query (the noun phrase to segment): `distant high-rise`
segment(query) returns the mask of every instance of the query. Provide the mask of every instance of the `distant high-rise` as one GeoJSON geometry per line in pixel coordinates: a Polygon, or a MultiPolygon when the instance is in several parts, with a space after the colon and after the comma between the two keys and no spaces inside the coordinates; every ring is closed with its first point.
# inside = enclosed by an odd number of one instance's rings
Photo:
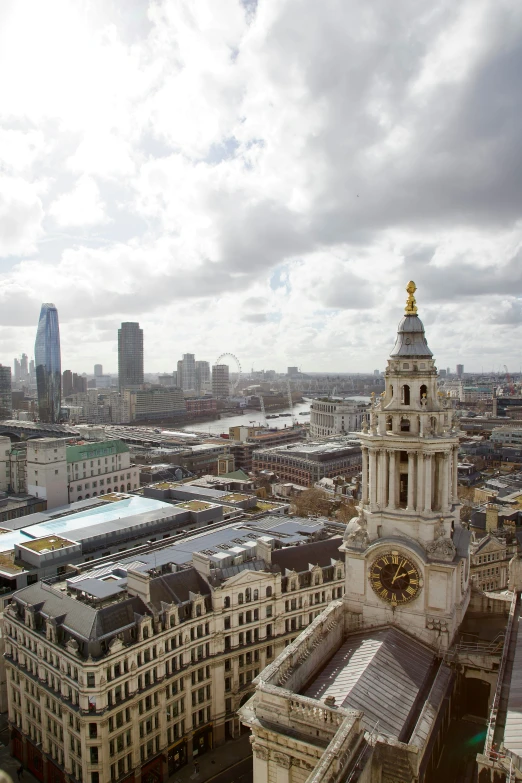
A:
{"type": "Polygon", "coordinates": [[[29,376],[28,359],[27,354],[23,353],[21,358],[20,365],[20,372],[22,381],[27,381],[29,376]]]}
{"type": "Polygon", "coordinates": [[[73,376],[71,370],[64,370],[62,377],[62,386],[63,394],[64,398],[70,396],[73,392],[73,376]]]}
{"type": "Polygon", "coordinates": [[[457,364],[456,368],[456,372],[457,376],[459,379],[463,377],[464,371],[464,365],[460,364],[457,364]]]}
{"type": "Polygon", "coordinates": [[[221,364],[212,366],[212,393],[215,398],[227,398],[230,394],[229,371],[229,366],[227,365],[221,364]]]}
{"type": "Polygon", "coordinates": [[[61,401],[61,363],[59,325],[57,309],[54,304],[43,303],[41,309],[35,344],[35,359],[38,401],[40,421],[54,423],[59,422],[61,401]]]}
{"type": "Polygon", "coordinates": [[[100,364],[95,364],[94,367],[94,373],[95,377],[99,377],[103,375],[103,366],[100,364]]]}
{"type": "Polygon", "coordinates": [[[118,364],[119,386],[120,390],[131,387],[142,386],[144,379],[143,330],[140,328],[139,323],[131,322],[123,322],[118,332],[118,364]]]}
{"type": "Polygon", "coordinates": [[[14,381],[18,383],[21,379],[21,366],[19,358],[15,358],[14,361],[14,381]]]}
{"type": "MultiPolygon", "coordinates": [[[[190,391],[196,391],[196,369],[195,354],[183,354],[182,363],[182,370],[181,387],[185,392],[190,391]]],[[[178,376],[178,382],[179,380],[179,374],[178,376]]]]}
{"type": "Polygon", "coordinates": [[[298,376],[299,374],[299,368],[296,366],[291,366],[287,368],[287,374],[289,378],[294,378],[298,376]]]}
{"type": "Polygon", "coordinates": [[[0,419],[9,419],[12,415],[12,389],[11,368],[0,364],[0,419]]]}
{"type": "Polygon", "coordinates": [[[195,361],[195,367],[196,389],[198,393],[201,393],[202,387],[206,384],[210,382],[211,378],[210,367],[209,362],[205,361],[195,361]]]}

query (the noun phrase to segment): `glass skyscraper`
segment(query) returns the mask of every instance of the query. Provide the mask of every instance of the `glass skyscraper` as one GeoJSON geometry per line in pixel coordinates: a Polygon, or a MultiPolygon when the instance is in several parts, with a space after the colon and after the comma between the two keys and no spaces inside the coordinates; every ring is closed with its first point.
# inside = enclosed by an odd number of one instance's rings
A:
{"type": "Polygon", "coordinates": [[[123,322],[118,332],[118,364],[119,386],[120,390],[131,387],[141,386],[144,382],[143,330],[139,327],[139,323],[133,322],[123,322]]]}
{"type": "Polygon", "coordinates": [[[35,345],[35,358],[37,389],[40,421],[54,423],[58,422],[60,417],[61,397],[61,360],[59,326],[57,309],[54,304],[43,303],[41,309],[35,345]]]}

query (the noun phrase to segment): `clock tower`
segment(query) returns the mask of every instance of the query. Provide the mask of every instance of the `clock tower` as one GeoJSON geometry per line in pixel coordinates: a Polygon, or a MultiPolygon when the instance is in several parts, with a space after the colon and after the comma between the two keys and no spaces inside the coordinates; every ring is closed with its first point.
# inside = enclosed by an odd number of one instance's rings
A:
{"type": "Polygon", "coordinates": [[[385,390],[378,401],[374,398],[361,434],[362,452],[362,495],[358,516],[348,523],[342,548],[346,558],[346,601],[348,610],[358,615],[362,626],[396,625],[439,649],[450,647],[469,602],[469,531],[460,526],[457,491],[458,436],[453,426],[451,403],[437,388],[437,372],[415,301],[415,284],[410,281],[404,317],[399,324],[396,342],[389,359],[385,375],[385,390]]]}

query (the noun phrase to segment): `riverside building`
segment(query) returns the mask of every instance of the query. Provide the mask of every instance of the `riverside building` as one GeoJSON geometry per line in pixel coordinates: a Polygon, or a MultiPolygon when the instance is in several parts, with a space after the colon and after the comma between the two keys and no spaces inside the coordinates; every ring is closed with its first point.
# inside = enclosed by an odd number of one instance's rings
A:
{"type": "Polygon", "coordinates": [[[350,399],[340,400],[329,398],[312,400],[310,407],[310,436],[314,438],[327,437],[335,435],[342,435],[360,430],[361,428],[367,405],[350,399]]]}

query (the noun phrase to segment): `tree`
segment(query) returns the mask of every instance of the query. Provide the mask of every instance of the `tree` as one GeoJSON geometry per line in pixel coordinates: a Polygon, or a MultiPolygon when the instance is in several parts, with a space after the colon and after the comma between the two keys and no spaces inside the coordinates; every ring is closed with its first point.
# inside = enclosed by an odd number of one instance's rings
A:
{"type": "Polygon", "coordinates": [[[305,517],[309,515],[328,516],[331,508],[331,501],[328,496],[323,490],[315,488],[311,488],[297,495],[294,501],[294,510],[297,515],[305,517]]]}
{"type": "Polygon", "coordinates": [[[358,511],[355,502],[352,498],[346,498],[340,505],[337,511],[336,515],[339,522],[347,523],[354,517],[358,515],[358,511]]]}

